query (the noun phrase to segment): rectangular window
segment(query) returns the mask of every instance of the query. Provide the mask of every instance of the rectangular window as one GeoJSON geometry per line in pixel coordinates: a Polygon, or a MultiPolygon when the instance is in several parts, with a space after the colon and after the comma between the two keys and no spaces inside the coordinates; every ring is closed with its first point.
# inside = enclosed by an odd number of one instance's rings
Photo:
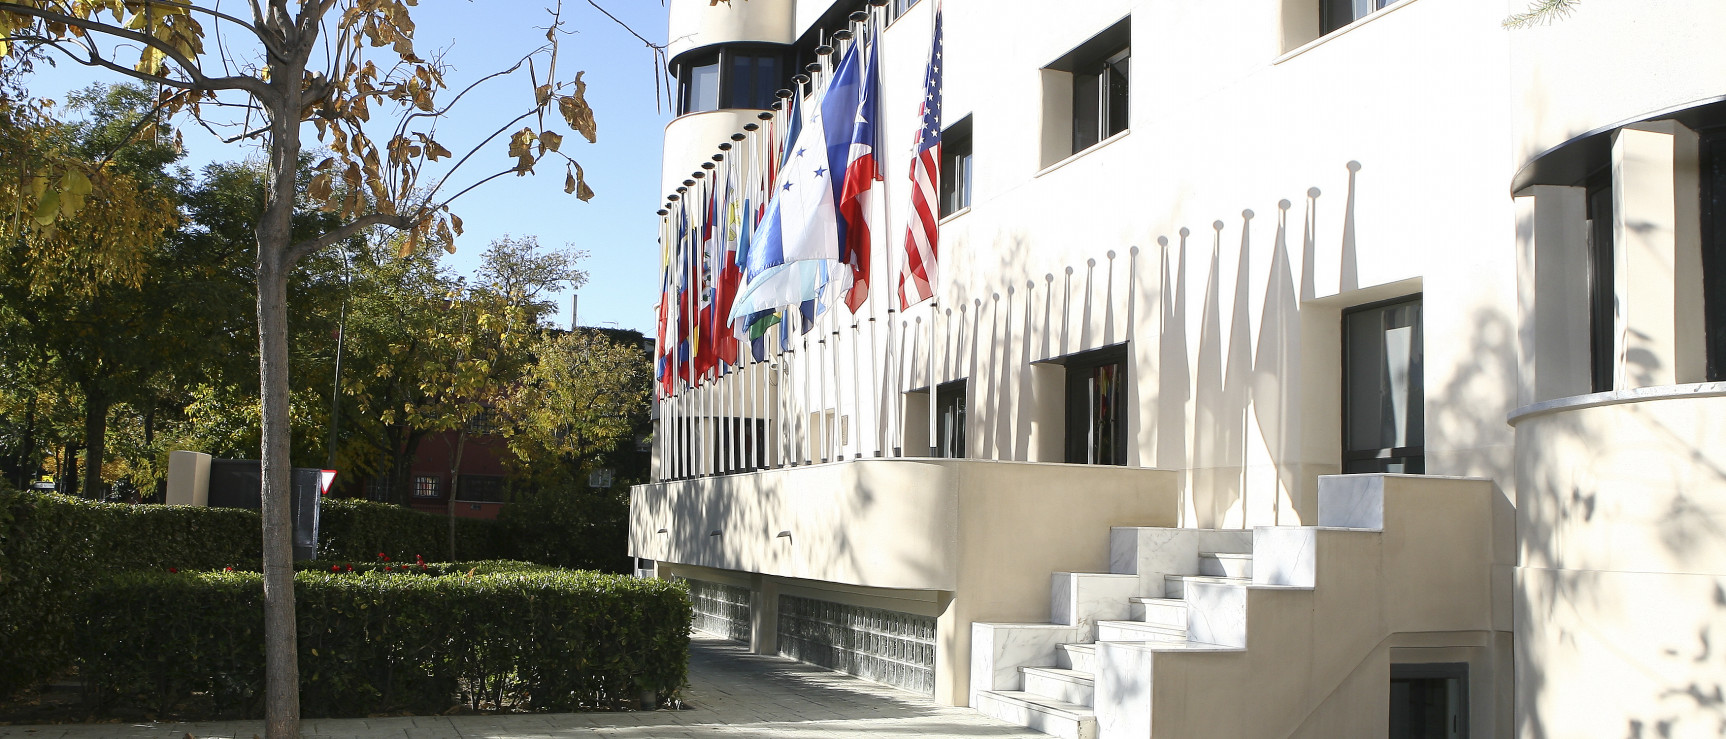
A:
{"type": "Polygon", "coordinates": [[[1321,0],[1320,15],[1321,35],[1332,33],[1372,13],[1394,4],[1400,0],[1321,0]]]}
{"type": "Polygon", "coordinates": [[[1066,462],[1079,464],[1125,465],[1127,461],[1127,345],[1123,344],[1073,356],[1063,361],[1066,372],[1066,462]]]}
{"type": "Polygon", "coordinates": [[[1616,303],[1613,195],[1611,172],[1609,168],[1591,177],[1586,192],[1588,227],[1588,263],[1590,330],[1591,383],[1594,393],[1613,390],[1616,359],[1616,303]]]}
{"type": "Polygon", "coordinates": [[[503,476],[493,475],[465,475],[459,475],[457,497],[461,501],[480,502],[507,502],[503,476]]]}
{"type": "Polygon", "coordinates": [[[784,85],[781,55],[777,53],[755,53],[740,51],[728,51],[729,75],[723,108],[768,109],[776,99],[774,93],[784,85]]]}
{"type": "Polygon", "coordinates": [[[1702,222],[1701,227],[1705,333],[1707,367],[1705,376],[1708,381],[1726,381],[1726,127],[1704,131],[1700,144],[1700,186],[1702,222]]]}
{"type": "Polygon", "coordinates": [[[718,55],[710,55],[685,65],[682,81],[680,113],[689,113],[719,109],[720,69],[718,55]]]}
{"type": "Polygon", "coordinates": [[[936,456],[947,458],[965,458],[966,398],[966,380],[956,380],[939,385],[936,392],[937,432],[936,456]]]}
{"type": "Polygon", "coordinates": [[[1436,664],[1392,664],[1391,669],[1388,739],[1466,739],[1468,735],[1468,663],[1440,663],[1436,664]]]}
{"type": "Polygon", "coordinates": [[[1343,313],[1343,451],[1342,470],[1345,474],[1381,472],[1419,474],[1424,472],[1424,371],[1421,298],[1417,296],[1352,308],[1343,313]]]}
{"type": "Polygon", "coordinates": [[[1073,151],[1077,153],[1127,129],[1129,102],[1129,71],[1130,50],[1120,49],[1106,57],[1081,66],[1074,71],[1073,134],[1073,151]]]}
{"type": "Polygon", "coordinates": [[[940,190],[940,215],[945,217],[971,206],[973,174],[972,161],[971,117],[967,117],[946,129],[942,136],[942,162],[940,190]]]}
{"type": "Polygon", "coordinates": [[[917,0],[890,0],[887,4],[888,10],[888,22],[895,20],[906,12],[919,1],[917,0]]]}
{"type": "Polygon", "coordinates": [[[414,478],[414,498],[436,498],[440,496],[440,477],[436,476],[421,475],[414,478]]]}
{"type": "Polygon", "coordinates": [[[1089,39],[1047,66],[1045,73],[1045,111],[1044,166],[1067,156],[1087,149],[1110,137],[1127,131],[1130,117],[1130,66],[1131,18],[1127,17],[1089,39]],[[1071,150],[1057,151],[1053,149],[1067,145],[1064,137],[1070,140],[1071,150]],[[1069,125],[1071,133],[1060,130],[1059,125],[1069,125]],[[1063,110],[1053,106],[1070,104],[1070,110],[1063,110]],[[1070,98],[1066,97],[1066,87],[1070,82],[1070,98]]]}

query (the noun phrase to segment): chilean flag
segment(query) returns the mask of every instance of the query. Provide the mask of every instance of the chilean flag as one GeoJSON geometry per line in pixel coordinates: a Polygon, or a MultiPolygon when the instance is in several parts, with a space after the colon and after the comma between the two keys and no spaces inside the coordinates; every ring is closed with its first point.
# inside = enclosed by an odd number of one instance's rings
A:
{"type": "Polygon", "coordinates": [[[832,184],[839,217],[837,224],[840,260],[850,268],[851,286],[846,295],[846,304],[853,313],[867,299],[870,244],[867,216],[870,190],[878,175],[874,160],[877,83],[876,56],[871,49],[864,62],[864,49],[860,43],[848,49],[835,71],[828,90],[821,104],[824,115],[829,124],[825,132],[830,164],[835,175],[832,184]]]}

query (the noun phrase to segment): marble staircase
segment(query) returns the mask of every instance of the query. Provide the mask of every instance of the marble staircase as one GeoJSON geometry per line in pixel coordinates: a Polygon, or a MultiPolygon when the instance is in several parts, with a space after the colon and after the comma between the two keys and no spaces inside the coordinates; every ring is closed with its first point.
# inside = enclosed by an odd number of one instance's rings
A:
{"type": "MultiPolygon", "coordinates": [[[[1450,546],[1445,538],[1410,527],[1398,527],[1396,541],[1386,545],[1383,480],[1321,483],[1321,526],[1260,527],[1251,531],[1119,527],[1111,529],[1109,573],[1053,573],[1050,624],[974,623],[972,632],[971,705],[984,714],[1067,739],[1146,739],[1152,735],[1152,704],[1158,708],[1157,733],[1175,736],[1232,735],[1208,732],[1221,726],[1275,725],[1313,715],[1334,695],[1378,688],[1353,686],[1348,675],[1392,632],[1387,619],[1374,629],[1346,623],[1359,602],[1383,610],[1385,578],[1411,568],[1387,566],[1405,543],[1425,561],[1450,546]],[[1266,675],[1266,671],[1291,670],[1308,677],[1239,716],[1219,715],[1220,724],[1207,723],[1202,706],[1266,675]],[[1323,589],[1317,572],[1320,559],[1327,563],[1323,589]],[[1249,632],[1259,635],[1249,655],[1249,632]],[[1331,516],[1323,516],[1325,500],[1331,501],[1331,516]]],[[[1419,491],[1424,481],[1396,483],[1417,493],[1404,498],[1443,511],[1446,499],[1419,491]]],[[[1448,582],[1438,582],[1415,600],[1445,601],[1448,582]]]]}

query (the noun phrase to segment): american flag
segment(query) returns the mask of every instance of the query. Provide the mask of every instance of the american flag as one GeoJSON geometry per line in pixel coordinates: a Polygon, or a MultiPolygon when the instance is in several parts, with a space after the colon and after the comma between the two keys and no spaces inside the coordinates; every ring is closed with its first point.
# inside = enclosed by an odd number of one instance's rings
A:
{"type": "Polygon", "coordinates": [[[916,140],[916,156],[911,165],[910,177],[912,181],[911,212],[905,243],[907,259],[904,271],[899,276],[899,296],[902,309],[933,296],[933,284],[937,278],[938,234],[938,194],[941,160],[941,99],[942,27],[941,10],[938,5],[935,10],[932,44],[924,85],[925,95],[921,108],[921,123],[916,140]]]}

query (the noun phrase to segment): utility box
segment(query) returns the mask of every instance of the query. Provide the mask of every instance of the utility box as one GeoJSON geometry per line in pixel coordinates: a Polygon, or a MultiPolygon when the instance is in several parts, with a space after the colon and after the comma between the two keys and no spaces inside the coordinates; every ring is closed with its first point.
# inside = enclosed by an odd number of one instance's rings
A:
{"type": "MultiPolygon", "coordinates": [[[[211,459],[208,464],[207,506],[241,508],[261,511],[261,462],[256,460],[211,459]]],[[[294,556],[296,560],[310,560],[316,557],[322,488],[320,478],[321,470],[313,468],[293,468],[290,473],[291,511],[293,530],[294,556]]]]}
{"type": "Polygon", "coordinates": [[[210,470],[212,459],[210,455],[191,451],[177,450],[170,454],[166,499],[167,505],[183,505],[206,506],[210,470]]]}

